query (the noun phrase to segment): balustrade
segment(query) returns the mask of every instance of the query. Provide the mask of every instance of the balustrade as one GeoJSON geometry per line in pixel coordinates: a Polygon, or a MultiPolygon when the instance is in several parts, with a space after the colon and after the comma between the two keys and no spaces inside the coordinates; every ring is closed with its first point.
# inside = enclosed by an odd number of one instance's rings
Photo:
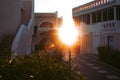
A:
{"type": "Polygon", "coordinates": [[[113,1],[116,1],[114,0],[100,0],[96,1],[93,1],[84,5],[77,7],[73,9],[73,13],[79,12],[90,8],[99,6],[105,4],[109,3],[113,1]]]}

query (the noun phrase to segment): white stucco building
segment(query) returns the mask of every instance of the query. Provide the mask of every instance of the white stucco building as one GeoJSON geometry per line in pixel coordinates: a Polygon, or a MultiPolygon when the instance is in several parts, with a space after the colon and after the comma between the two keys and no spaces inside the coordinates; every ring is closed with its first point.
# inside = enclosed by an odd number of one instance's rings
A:
{"type": "Polygon", "coordinates": [[[76,26],[78,26],[79,27],[82,34],[80,39],[81,43],[81,53],[88,53],[97,54],[97,52],[96,48],[100,46],[102,46],[109,45],[113,47],[113,48],[120,49],[120,0],[95,0],[93,1],[80,6],[73,8],[72,13],[73,13],[73,17],[76,24],[76,26]]]}

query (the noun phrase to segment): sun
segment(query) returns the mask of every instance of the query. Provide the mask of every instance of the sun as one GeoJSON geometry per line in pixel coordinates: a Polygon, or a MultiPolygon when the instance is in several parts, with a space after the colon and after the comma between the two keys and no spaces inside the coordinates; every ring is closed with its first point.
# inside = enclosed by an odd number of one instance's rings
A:
{"type": "Polygon", "coordinates": [[[63,43],[70,46],[74,44],[77,40],[78,36],[78,31],[74,24],[72,17],[72,16],[67,17],[66,15],[63,19],[63,23],[61,27],[61,29],[60,27],[58,33],[59,37],[63,43]]]}
{"type": "Polygon", "coordinates": [[[64,27],[60,28],[58,33],[59,37],[63,43],[70,46],[76,42],[78,35],[78,30],[77,32],[76,28],[72,27],[64,27]]]}
{"type": "Polygon", "coordinates": [[[78,34],[78,32],[77,28],[75,26],[72,16],[72,2],[70,1],[64,1],[64,4],[60,6],[64,8],[62,8],[62,12],[63,18],[62,25],[58,30],[58,35],[61,41],[65,44],[69,46],[73,45],[77,40],[79,32],[78,34]],[[66,7],[62,6],[65,5],[66,5],[66,7]]]}

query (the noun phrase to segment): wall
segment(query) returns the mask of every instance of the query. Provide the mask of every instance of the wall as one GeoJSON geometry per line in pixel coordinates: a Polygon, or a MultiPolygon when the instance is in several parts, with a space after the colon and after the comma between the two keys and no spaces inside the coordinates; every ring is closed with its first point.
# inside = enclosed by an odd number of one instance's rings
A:
{"type": "Polygon", "coordinates": [[[21,0],[11,0],[13,1],[9,0],[0,0],[0,40],[2,37],[2,35],[7,34],[12,34],[16,33],[17,30],[20,25],[21,21],[21,0]]]}
{"type": "Polygon", "coordinates": [[[57,22],[56,24],[57,20],[57,14],[55,13],[35,13],[35,20],[34,25],[37,25],[38,27],[44,22],[50,22],[55,25],[56,28],[57,22]]]}
{"type": "Polygon", "coordinates": [[[26,25],[26,27],[28,23],[31,16],[32,1],[30,0],[24,0],[23,3],[22,18],[21,22],[22,21],[21,23],[26,25]]]}
{"type": "Polygon", "coordinates": [[[82,52],[81,50],[82,54],[88,54],[93,53],[93,33],[91,31],[90,33],[83,36],[82,39],[82,45],[81,46],[82,50],[81,48],[82,52]]]}

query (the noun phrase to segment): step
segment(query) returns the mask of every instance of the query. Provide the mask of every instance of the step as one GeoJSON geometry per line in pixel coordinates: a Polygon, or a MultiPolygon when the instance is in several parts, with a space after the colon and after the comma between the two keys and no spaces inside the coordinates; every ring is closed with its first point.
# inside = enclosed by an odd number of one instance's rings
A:
{"type": "Polygon", "coordinates": [[[14,36],[12,35],[5,35],[1,41],[0,44],[0,54],[5,54],[5,55],[12,52],[11,51],[12,42],[14,38],[14,36]]]}

